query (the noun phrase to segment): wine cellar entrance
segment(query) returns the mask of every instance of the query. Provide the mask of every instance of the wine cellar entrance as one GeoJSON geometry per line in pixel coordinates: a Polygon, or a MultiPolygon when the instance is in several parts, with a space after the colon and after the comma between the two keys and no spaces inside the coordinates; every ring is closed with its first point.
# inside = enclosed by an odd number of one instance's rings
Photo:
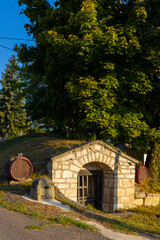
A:
{"type": "Polygon", "coordinates": [[[102,194],[103,176],[103,172],[100,170],[80,170],[79,175],[78,173],[77,190],[78,202],[82,204],[86,205],[90,204],[91,205],[97,209],[101,209],[102,207],[102,194]]]}
{"type": "Polygon", "coordinates": [[[92,142],[84,143],[81,145],[63,153],[54,156],[47,164],[47,168],[50,176],[55,185],[67,198],[85,205],[90,204],[96,208],[104,210],[107,212],[115,212],[116,210],[123,209],[134,206],[135,200],[135,167],[139,162],[118,149],[103,142],[97,140],[92,142]]]}

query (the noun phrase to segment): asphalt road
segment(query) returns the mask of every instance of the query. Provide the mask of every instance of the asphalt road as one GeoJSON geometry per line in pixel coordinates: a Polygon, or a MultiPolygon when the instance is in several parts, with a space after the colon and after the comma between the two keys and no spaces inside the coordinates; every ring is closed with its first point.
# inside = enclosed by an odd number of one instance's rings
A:
{"type": "Polygon", "coordinates": [[[0,207],[0,240],[52,240],[105,240],[110,239],[106,237],[105,237],[101,234],[96,232],[88,231],[80,228],[74,227],[67,227],[59,225],[53,224],[55,225],[50,225],[46,227],[42,230],[29,230],[26,229],[25,230],[26,226],[33,225],[40,225],[43,221],[35,219],[32,218],[23,214],[7,210],[7,209],[0,207]]]}

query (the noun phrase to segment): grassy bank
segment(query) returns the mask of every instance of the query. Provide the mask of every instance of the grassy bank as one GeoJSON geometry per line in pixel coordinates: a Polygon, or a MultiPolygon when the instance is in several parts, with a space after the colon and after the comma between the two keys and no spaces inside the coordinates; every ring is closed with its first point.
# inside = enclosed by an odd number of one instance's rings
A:
{"type": "Polygon", "coordinates": [[[15,158],[18,154],[18,153],[22,153],[24,157],[28,158],[31,162],[33,166],[34,170],[34,173],[46,174],[46,161],[52,156],[62,151],[68,150],[75,146],[76,146],[82,143],[81,141],[71,140],[61,139],[63,138],[58,137],[54,134],[50,133],[42,133],[40,134],[33,134],[19,137],[5,141],[0,143],[0,176],[4,176],[4,172],[5,166],[8,160],[11,159],[15,158]]]}

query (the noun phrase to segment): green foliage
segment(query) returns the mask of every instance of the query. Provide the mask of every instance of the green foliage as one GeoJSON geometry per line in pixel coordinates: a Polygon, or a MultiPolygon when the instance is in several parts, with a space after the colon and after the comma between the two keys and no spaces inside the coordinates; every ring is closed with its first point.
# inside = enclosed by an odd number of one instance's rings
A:
{"type": "Polygon", "coordinates": [[[160,144],[155,144],[154,149],[152,155],[152,163],[151,168],[152,178],[150,179],[150,183],[152,187],[155,191],[160,192],[160,144]]]}
{"type": "Polygon", "coordinates": [[[0,80],[1,85],[2,87],[0,91],[0,135],[3,136],[9,135],[7,136],[12,137],[17,136],[21,134],[22,134],[25,126],[26,119],[26,115],[25,115],[23,98],[21,94],[22,94],[22,90],[20,84],[20,80],[18,74],[18,67],[17,63],[16,58],[17,57],[13,56],[9,59],[9,63],[6,66],[4,73],[2,73],[2,80],[0,80]]]}
{"type": "Polygon", "coordinates": [[[53,122],[55,127],[59,130],[67,132],[68,136],[89,139],[101,139],[107,141],[109,138],[113,144],[120,143],[129,143],[138,148],[144,144],[148,150],[150,147],[150,141],[158,142],[160,138],[160,111],[159,107],[160,99],[159,65],[160,55],[160,47],[159,40],[160,34],[159,21],[158,0],[152,0],[140,1],[134,0],[124,1],[82,0],[76,1],[70,0],[66,1],[62,0],[56,1],[56,7],[54,8],[49,4],[47,0],[40,1],[19,0],[19,3],[25,6],[23,12],[30,20],[30,24],[26,25],[28,33],[32,33],[36,42],[36,47],[21,46],[18,51],[19,58],[24,65],[25,73],[29,76],[26,85],[26,98],[28,112],[33,120],[53,122]]]}

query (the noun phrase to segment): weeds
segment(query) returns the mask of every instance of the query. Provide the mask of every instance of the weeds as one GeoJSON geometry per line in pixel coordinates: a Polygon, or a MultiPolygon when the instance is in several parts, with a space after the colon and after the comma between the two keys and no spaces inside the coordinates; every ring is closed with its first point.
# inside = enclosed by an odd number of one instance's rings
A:
{"type": "Polygon", "coordinates": [[[31,230],[41,230],[45,227],[42,226],[30,225],[28,226],[24,229],[31,230]]]}
{"type": "Polygon", "coordinates": [[[87,224],[88,223],[82,222],[79,220],[74,219],[69,217],[65,217],[64,216],[60,217],[52,218],[51,221],[52,223],[56,223],[61,224],[67,226],[75,226],[88,230],[94,231],[98,231],[98,230],[95,226],[87,224]]]}

